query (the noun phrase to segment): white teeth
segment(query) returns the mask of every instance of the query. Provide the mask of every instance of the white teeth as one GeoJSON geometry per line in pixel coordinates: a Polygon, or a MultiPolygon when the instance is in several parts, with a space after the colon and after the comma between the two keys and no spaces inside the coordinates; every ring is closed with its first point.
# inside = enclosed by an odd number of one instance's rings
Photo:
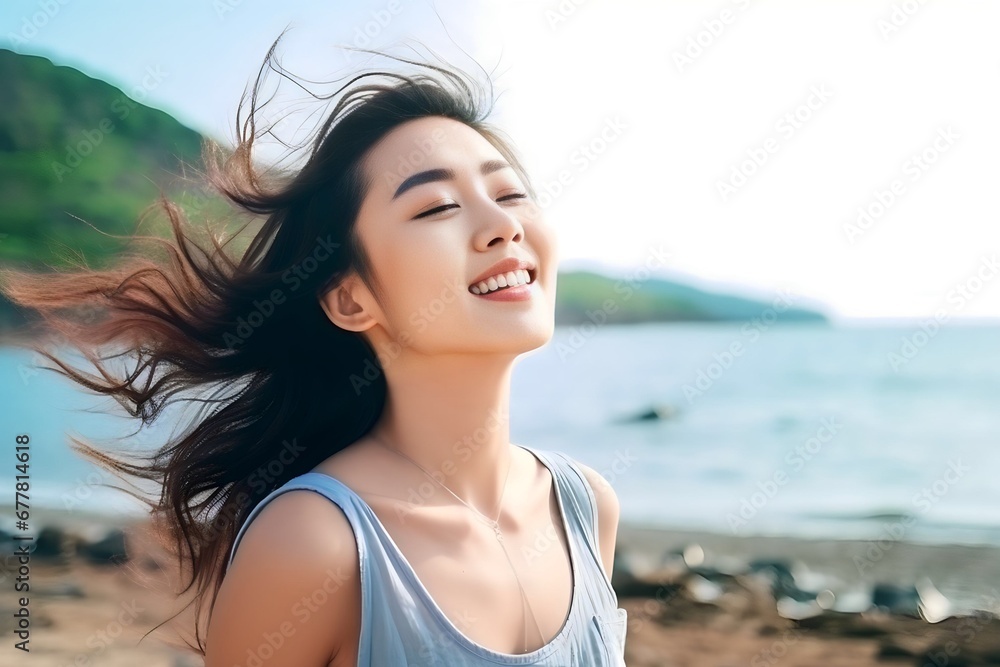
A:
{"type": "Polygon", "coordinates": [[[471,291],[475,294],[482,294],[504,288],[526,284],[530,282],[530,277],[527,270],[521,269],[491,277],[471,287],[471,291]]]}

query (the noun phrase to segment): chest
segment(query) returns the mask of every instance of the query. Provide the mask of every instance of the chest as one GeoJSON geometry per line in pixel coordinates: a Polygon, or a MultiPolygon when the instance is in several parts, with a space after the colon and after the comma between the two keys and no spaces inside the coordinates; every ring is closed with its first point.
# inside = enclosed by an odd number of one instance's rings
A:
{"type": "Polygon", "coordinates": [[[551,642],[567,622],[572,609],[574,585],[574,554],[554,489],[550,489],[548,498],[540,497],[535,502],[522,498],[515,511],[500,520],[500,534],[484,519],[463,506],[428,507],[413,511],[412,506],[391,498],[371,497],[366,500],[432,600],[459,631],[475,643],[497,652],[517,654],[535,650],[551,642]]]}

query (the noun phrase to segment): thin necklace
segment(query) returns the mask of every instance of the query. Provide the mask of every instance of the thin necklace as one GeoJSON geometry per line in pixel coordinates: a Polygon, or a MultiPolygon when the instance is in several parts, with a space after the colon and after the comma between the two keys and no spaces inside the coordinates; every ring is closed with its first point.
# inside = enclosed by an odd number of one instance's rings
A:
{"type": "MultiPolygon", "coordinates": [[[[396,449],[389,446],[376,434],[370,431],[369,435],[381,446],[407,460],[422,471],[429,478],[447,491],[489,525],[493,528],[495,535],[514,574],[521,594],[523,605],[531,616],[540,637],[544,642],[544,637],[528,601],[516,569],[506,549],[499,523],[499,518],[502,511],[502,502],[512,466],[512,459],[509,459],[508,468],[497,509],[497,519],[491,519],[466,502],[412,459],[396,449]]],[[[527,653],[527,614],[524,614],[524,652],[527,653]]]]}

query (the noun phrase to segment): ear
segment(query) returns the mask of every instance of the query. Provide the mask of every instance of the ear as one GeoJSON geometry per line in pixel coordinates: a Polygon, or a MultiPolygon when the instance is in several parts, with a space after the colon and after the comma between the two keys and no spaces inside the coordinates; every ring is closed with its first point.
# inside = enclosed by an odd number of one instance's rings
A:
{"type": "Polygon", "coordinates": [[[341,329],[358,332],[369,329],[376,324],[376,320],[361,302],[372,304],[371,299],[354,275],[344,279],[335,287],[324,294],[320,298],[320,304],[329,319],[341,329]]]}

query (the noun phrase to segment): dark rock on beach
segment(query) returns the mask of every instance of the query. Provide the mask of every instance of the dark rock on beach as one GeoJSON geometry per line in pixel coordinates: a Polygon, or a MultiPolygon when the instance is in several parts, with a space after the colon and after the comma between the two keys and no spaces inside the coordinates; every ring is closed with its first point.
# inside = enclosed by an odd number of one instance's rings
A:
{"type": "Polygon", "coordinates": [[[52,526],[47,526],[40,530],[34,542],[34,549],[31,554],[33,559],[64,560],[69,555],[68,550],[68,543],[67,536],[61,528],[52,526]]]}
{"type": "Polygon", "coordinates": [[[900,586],[883,583],[875,584],[872,596],[873,607],[885,612],[916,617],[920,616],[919,606],[920,596],[915,586],[900,586]]]}
{"type": "Polygon", "coordinates": [[[80,556],[89,562],[97,564],[120,564],[128,560],[128,556],[125,533],[119,529],[112,529],[102,538],[96,541],[79,543],[77,550],[80,556]]]}

